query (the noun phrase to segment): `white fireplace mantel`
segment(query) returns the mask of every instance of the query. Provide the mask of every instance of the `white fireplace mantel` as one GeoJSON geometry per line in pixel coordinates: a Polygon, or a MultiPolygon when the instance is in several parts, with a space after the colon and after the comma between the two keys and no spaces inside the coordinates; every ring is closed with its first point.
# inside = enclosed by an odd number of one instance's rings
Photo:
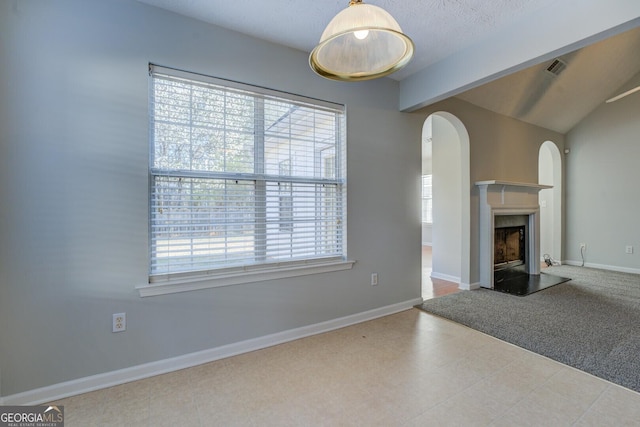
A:
{"type": "Polygon", "coordinates": [[[494,239],[495,217],[501,215],[528,215],[527,260],[527,273],[534,275],[540,274],[540,220],[540,210],[538,196],[539,190],[552,188],[552,186],[546,185],[495,180],[475,182],[480,191],[480,219],[480,249],[480,283],[482,287],[493,288],[494,284],[494,239]]]}
{"type": "Polygon", "coordinates": [[[538,192],[543,189],[549,189],[553,186],[547,185],[493,180],[489,180],[487,181],[479,181],[475,183],[481,190],[481,204],[482,202],[482,190],[487,191],[487,195],[499,194],[500,198],[499,202],[493,198],[486,200],[493,205],[498,204],[502,205],[509,204],[523,204],[522,197],[517,197],[518,193],[524,195],[527,202],[533,201],[534,205],[538,205],[538,192]],[[506,193],[511,196],[509,199],[504,198],[506,193]],[[533,195],[533,198],[525,196],[527,195],[533,195]]]}
{"type": "Polygon", "coordinates": [[[530,183],[525,183],[508,181],[494,180],[488,180],[486,181],[478,181],[474,184],[478,185],[476,186],[489,185],[505,186],[530,188],[545,189],[552,188],[552,186],[540,184],[530,183]]]}

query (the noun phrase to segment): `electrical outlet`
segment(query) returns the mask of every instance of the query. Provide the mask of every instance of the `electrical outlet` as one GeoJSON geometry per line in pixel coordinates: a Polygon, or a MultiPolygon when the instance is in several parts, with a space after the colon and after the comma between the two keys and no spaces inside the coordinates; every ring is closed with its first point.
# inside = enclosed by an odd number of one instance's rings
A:
{"type": "Polygon", "coordinates": [[[121,332],[126,330],[126,313],[115,313],[117,314],[113,314],[112,323],[112,332],[121,332]]]}
{"type": "Polygon", "coordinates": [[[580,249],[586,251],[586,243],[580,243],[580,249]]]}
{"type": "Polygon", "coordinates": [[[374,286],[378,285],[378,273],[372,273],[371,276],[371,285],[374,286]]]}
{"type": "Polygon", "coordinates": [[[633,248],[634,250],[633,246],[632,246],[629,245],[625,247],[625,253],[628,254],[633,254],[633,248]]]}

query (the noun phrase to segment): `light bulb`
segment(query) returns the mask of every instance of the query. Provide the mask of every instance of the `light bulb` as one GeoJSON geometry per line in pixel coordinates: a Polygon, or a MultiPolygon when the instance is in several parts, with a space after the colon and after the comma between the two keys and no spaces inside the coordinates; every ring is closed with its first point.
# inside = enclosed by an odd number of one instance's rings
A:
{"type": "Polygon", "coordinates": [[[368,36],[369,32],[368,30],[360,30],[354,32],[354,35],[357,39],[362,40],[366,38],[368,36]]]}

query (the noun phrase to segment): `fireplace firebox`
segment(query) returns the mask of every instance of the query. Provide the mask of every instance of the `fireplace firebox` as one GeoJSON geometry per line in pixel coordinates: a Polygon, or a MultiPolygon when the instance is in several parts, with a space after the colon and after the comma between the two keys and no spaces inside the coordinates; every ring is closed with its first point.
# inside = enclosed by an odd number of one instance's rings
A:
{"type": "MultiPolygon", "coordinates": [[[[507,283],[511,286],[514,280],[524,281],[528,281],[527,256],[526,250],[527,244],[527,237],[526,226],[522,225],[515,226],[494,227],[494,289],[504,290],[507,283]]],[[[520,218],[511,216],[509,217],[498,217],[501,218],[520,218]]]]}
{"type": "Polygon", "coordinates": [[[525,230],[525,226],[507,227],[495,228],[494,243],[494,270],[502,270],[507,268],[511,268],[525,264],[526,247],[525,230]]]}

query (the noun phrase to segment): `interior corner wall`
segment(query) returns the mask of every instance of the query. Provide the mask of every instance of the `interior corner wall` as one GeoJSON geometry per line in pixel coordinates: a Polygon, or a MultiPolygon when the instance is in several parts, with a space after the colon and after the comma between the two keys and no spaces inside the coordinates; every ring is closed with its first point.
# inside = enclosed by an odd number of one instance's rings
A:
{"type": "MultiPolygon", "coordinates": [[[[640,157],[640,121],[637,116],[640,109],[640,93],[635,93],[615,102],[601,105],[569,132],[566,137],[566,143],[570,151],[566,156],[566,222],[565,259],[569,262],[581,265],[580,243],[585,243],[584,262],[588,266],[640,273],[640,228],[638,224],[638,213],[640,209],[640,169],[637,164],[640,157]],[[633,254],[625,253],[626,246],[633,246],[633,254]]],[[[640,74],[638,74],[612,96],[640,85],[640,74]]]]}
{"type": "Polygon", "coordinates": [[[449,277],[453,280],[461,281],[462,234],[461,189],[462,185],[461,156],[461,141],[454,126],[445,118],[435,113],[432,118],[433,185],[433,214],[434,226],[432,230],[432,241],[434,249],[432,256],[432,270],[434,277],[449,277]]]}
{"type": "MultiPolygon", "coordinates": [[[[553,241],[554,233],[554,189],[543,189],[539,191],[540,215],[540,255],[549,254],[555,260],[560,260],[560,254],[555,254],[553,241]]],[[[554,185],[553,159],[549,148],[543,144],[539,152],[539,167],[538,184],[554,185]]]]}
{"type": "Polygon", "coordinates": [[[457,117],[468,131],[470,148],[470,197],[471,201],[469,217],[470,223],[470,258],[469,263],[470,285],[479,283],[479,192],[474,182],[488,180],[500,180],[531,183],[538,183],[538,156],[540,145],[549,140],[554,141],[562,152],[564,148],[564,135],[483,109],[456,98],[450,98],[412,113],[421,117],[423,121],[432,113],[443,111],[450,113],[457,117]]]}
{"type": "Polygon", "coordinates": [[[420,146],[422,119],[398,111],[398,83],[390,79],[356,83],[340,83],[320,78],[309,69],[307,53],[265,42],[134,1],[126,0],[0,1],[0,201],[0,389],[3,396],[261,337],[420,298],[420,146]],[[348,233],[348,258],[357,261],[351,270],[142,298],[135,289],[148,281],[148,66],[150,62],[347,105],[348,233]],[[127,332],[111,333],[112,313],[127,312],[127,332]],[[379,286],[369,285],[371,272],[379,273],[379,286]]]}

